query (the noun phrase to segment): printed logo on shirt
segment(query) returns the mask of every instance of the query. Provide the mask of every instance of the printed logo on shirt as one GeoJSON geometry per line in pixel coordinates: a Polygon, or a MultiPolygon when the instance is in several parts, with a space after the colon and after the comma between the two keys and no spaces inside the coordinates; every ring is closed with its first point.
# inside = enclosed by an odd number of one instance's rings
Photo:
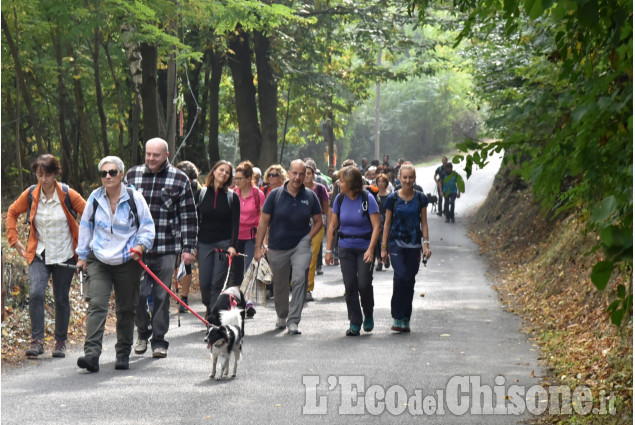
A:
{"type": "Polygon", "coordinates": [[[303,204],[307,205],[307,206],[309,205],[309,201],[307,200],[301,200],[300,203],[303,204]]]}

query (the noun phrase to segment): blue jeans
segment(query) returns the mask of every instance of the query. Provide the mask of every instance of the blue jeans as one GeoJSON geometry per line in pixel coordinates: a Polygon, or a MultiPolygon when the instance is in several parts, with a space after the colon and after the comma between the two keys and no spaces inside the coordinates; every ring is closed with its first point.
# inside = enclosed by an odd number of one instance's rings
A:
{"type": "Polygon", "coordinates": [[[412,312],[412,306],[416,276],[418,272],[421,252],[421,248],[403,248],[392,245],[389,246],[390,260],[394,271],[393,286],[393,293],[391,301],[391,313],[393,318],[399,320],[406,319],[410,319],[412,312]]]}
{"type": "MultiPolygon", "coordinates": [[[[44,305],[46,290],[49,279],[52,275],[53,290],[55,303],[55,339],[58,341],[67,341],[67,336],[70,317],[70,306],[69,295],[71,282],[76,269],[60,266],[50,265],[46,265],[44,259],[39,259],[36,255],[29,267],[30,290],[29,299],[29,311],[31,322],[31,327],[32,339],[43,339],[45,331],[44,326],[44,305]]],[[[76,264],[76,258],[72,257],[64,262],[70,264],[76,264]]]]}
{"type": "MultiPolygon", "coordinates": [[[[153,350],[159,347],[168,348],[169,344],[164,337],[169,328],[169,318],[170,296],[166,290],[146,272],[141,284],[139,300],[136,310],[136,317],[135,322],[137,329],[139,339],[149,340],[152,335],[151,346],[153,350]],[[153,303],[153,309],[151,317],[148,308],[148,298],[152,293],[153,303]]],[[[163,255],[146,255],[143,260],[151,271],[170,289],[171,285],[177,254],[165,254],[163,255]]]]}
{"type": "Polygon", "coordinates": [[[363,322],[362,309],[364,317],[373,317],[374,299],[373,286],[372,286],[374,262],[369,264],[363,261],[363,257],[366,250],[344,248],[340,246],[339,253],[340,265],[346,293],[345,298],[347,306],[349,322],[352,324],[361,326],[363,322]]]}

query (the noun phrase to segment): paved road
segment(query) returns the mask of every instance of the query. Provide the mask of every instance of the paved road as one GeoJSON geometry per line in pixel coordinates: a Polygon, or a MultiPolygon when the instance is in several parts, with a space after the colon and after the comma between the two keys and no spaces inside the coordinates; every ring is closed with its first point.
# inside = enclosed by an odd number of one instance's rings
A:
{"type": "MultiPolygon", "coordinates": [[[[468,193],[457,202],[457,222],[453,225],[432,214],[429,221],[433,255],[426,268],[421,267],[416,284],[411,334],[391,333],[390,301],[392,284],[392,270],[375,273],[375,331],[356,338],[344,336],[348,323],[339,268],[330,267],[318,278],[315,293],[316,301],[306,305],[300,327],[303,333],[300,337],[274,330],[275,314],[272,305],[259,308],[257,315],[246,324],[247,336],[237,378],[218,382],[208,379],[211,365],[203,339],[203,326],[191,315],[183,315],[181,328],[174,319],[168,337],[171,344],[167,359],[154,360],[148,355],[131,357],[131,370],[114,371],[114,339],[106,338],[100,373],[89,374],[77,368],[76,360],[82,353],[72,352],[64,359],[43,358],[17,370],[2,371],[2,424],[199,424],[394,423],[471,424],[516,424],[528,415],[480,415],[478,408],[496,383],[502,398],[511,385],[533,386],[542,373],[536,349],[519,330],[520,319],[503,311],[486,275],[486,265],[478,254],[478,247],[465,235],[465,212],[484,200],[501,160],[495,160],[488,168],[478,171],[467,183],[468,193]]],[[[419,179],[427,193],[432,188],[433,167],[419,169],[419,179]]],[[[513,395],[506,403],[520,401],[513,395]]]]}

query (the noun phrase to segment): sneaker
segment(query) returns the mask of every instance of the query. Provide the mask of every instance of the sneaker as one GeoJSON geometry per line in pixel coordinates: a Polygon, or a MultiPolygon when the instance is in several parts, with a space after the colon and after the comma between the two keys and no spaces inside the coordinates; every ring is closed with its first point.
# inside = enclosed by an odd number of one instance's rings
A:
{"type": "Polygon", "coordinates": [[[314,299],[312,295],[311,291],[307,291],[305,295],[305,302],[309,302],[314,301],[314,299]]]}
{"type": "Polygon", "coordinates": [[[297,335],[301,334],[301,332],[298,328],[298,325],[295,323],[290,323],[288,326],[288,333],[293,335],[297,335]]]}
{"type": "Polygon", "coordinates": [[[346,332],[346,336],[359,336],[360,334],[360,327],[359,325],[355,325],[351,323],[349,328],[346,332]]]}
{"type": "Polygon", "coordinates": [[[157,347],[153,349],[153,353],[152,356],[154,358],[166,358],[167,356],[167,348],[163,347],[157,347]]]}
{"type": "Polygon", "coordinates": [[[90,372],[99,372],[99,357],[95,356],[90,356],[86,355],[88,356],[79,357],[77,361],[77,366],[90,372]]]}
{"type": "Polygon", "coordinates": [[[449,217],[448,219],[447,217],[445,220],[445,223],[449,223],[450,221],[449,217]]]}
{"type": "Polygon", "coordinates": [[[286,320],[285,318],[281,318],[279,317],[276,322],[276,328],[282,330],[286,328],[286,320]]]}
{"type": "Polygon", "coordinates": [[[64,358],[66,354],[66,348],[65,341],[56,341],[55,349],[52,352],[52,357],[57,358],[64,358]]]}
{"type": "Polygon", "coordinates": [[[379,262],[376,267],[375,270],[379,272],[380,271],[382,271],[382,266],[384,265],[380,262],[379,262]]]}
{"type": "Polygon", "coordinates": [[[143,354],[147,351],[148,341],[143,339],[138,339],[136,343],[134,348],[134,352],[137,354],[143,354]]]}
{"type": "Polygon", "coordinates": [[[253,306],[249,306],[246,311],[246,317],[249,318],[253,318],[256,313],[256,311],[254,307],[253,306]]]}
{"type": "Polygon", "coordinates": [[[323,275],[323,271],[321,266],[319,267],[317,267],[316,270],[316,274],[319,275],[323,275]]]}
{"type": "Polygon", "coordinates": [[[455,218],[453,217],[449,220],[451,220],[451,223],[455,223],[455,218]]]}
{"type": "Polygon", "coordinates": [[[271,289],[267,287],[266,290],[266,299],[272,299],[273,297],[273,293],[272,289],[271,289]]]}
{"type": "Polygon", "coordinates": [[[442,216],[442,212],[437,212],[437,216],[442,216]]]}
{"type": "Polygon", "coordinates": [[[129,356],[117,356],[115,364],[115,370],[128,370],[129,368],[129,356]]]}
{"type": "MultiPolygon", "coordinates": [[[[187,313],[189,310],[181,304],[179,302],[179,313],[187,313]]],[[[183,301],[186,305],[190,305],[188,303],[188,298],[187,296],[183,296],[182,298],[181,296],[181,301],[183,301]]]]}
{"type": "Polygon", "coordinates": [[[37,358],[37,356],[44,353],[44,350],[43,345],[41,340],[37,339],[32,341],[29,349],[27,349],[25,353],[27,358],[37,358]]]}
{"type": "Polygon", "coordinates": [[[367,316],[369,317],[365,317],[363,323],[363,328],[365,332],[370,332],[373,330],[374,326],[374,321],[372,316],[367,316]]]}
{"type": "Polygon", "coordinates": [[[394,319],[393,324],[391,328],[391,330],[399,332],[401,332],[403,327],[403,321],[398,319],[394,319]]]}
{"type": "Polygon", "coordinates": [[[388,269],[389,267],[390,269],[390,258],[389,255],[384,263],[384,268],[388,269]]]}

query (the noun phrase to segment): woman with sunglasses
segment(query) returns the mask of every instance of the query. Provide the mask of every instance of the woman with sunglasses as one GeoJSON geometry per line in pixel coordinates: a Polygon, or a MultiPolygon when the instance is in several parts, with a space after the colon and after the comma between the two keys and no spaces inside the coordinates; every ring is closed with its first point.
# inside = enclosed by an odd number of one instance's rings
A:
{"type": "Polygon", "coordinates": [[[152,248],[155,235],[155,225],[145,199],[140,193],[127,186],[124,182],[124,165],[121,159],[115,156],[107,156],[100,161],[98,167],[102,185],[90,195],[80,223],[79,240],[77,251],[79,259],[77,266],[87,272],[89,279],[86,286],[86,298],[89,303],[86,318],[86,337],[84,345],[84,356],[77,359],[77,366],[90,372],[99,372],[99,358],[102,352],[102,343],[109,302],[113,288],[115,293],[117,342],[115,346],[115,370],[125,370],[129,368],[129,360],[134,334],[135,308],[139,301],[140,282],[143,269],[137,261],[141,259],[143,253],[152,248]]]}
{"type": "Polygon", "coordinates": [[[262,190],[266,198],[273,189],[283,186],[286,181],[288,180],[288,176],[285,169],[279,164],[274,164],[269,167],[265,173],[264,178],[265,187],[263,186],[262,190]]]}
{"type": "Polygon", "coordinates": [[[238,195],[228,188],[233,180],[233,165],[227,161],[221,159],[214,166],[206,178],[205,186],[202,190],[198,200],[199,224],[197,257],[199,268],[199,280],[202,301],[206,308],[206,318],[210,314],[213,307],[224,286],[229,270],[229,256],[235,257],[238,239],[240,219],[240,201],[238,195]]]}
{"type": "Polygon", "coordinates": [[[9,208],[6,221],[8,242],[23,257],[27,259],[30,285],[29,306],[32,340],[30,346],[26,351],[27,358],[35,358],[44,352],[43,340],[45,331],[44,322],[45,313],[44,304],[46,289],[51,275],[55,302],[55,347],[52,353],[52,357],[65,357],[70,311],[69,293],[76,260],[74,251],[77,245],[79,229],[76,216],[82,213],[86,203],[80,194],[55,180],[61,171],[59,160],[51,154],[40,155],[32,164],[30,169],[36,174],[38,183],[25,190],[9,208]],[[28,211],[27,222],[31,225],[26,248],[18,239],[17,222],[18,217],[28,211]]]}

